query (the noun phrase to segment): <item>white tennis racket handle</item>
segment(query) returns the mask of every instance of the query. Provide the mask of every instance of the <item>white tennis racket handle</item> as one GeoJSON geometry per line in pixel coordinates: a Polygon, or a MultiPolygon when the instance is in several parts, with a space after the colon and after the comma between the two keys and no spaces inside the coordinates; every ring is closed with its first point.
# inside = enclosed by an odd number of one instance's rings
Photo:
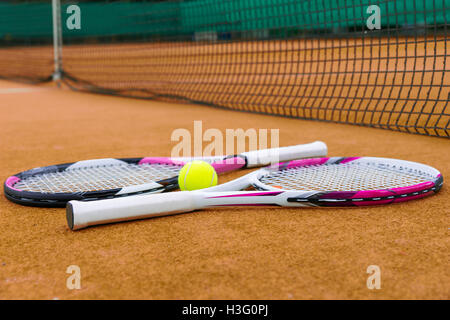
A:
{"type": "Polygon", "coordinates": [[[68,202],[66,211],[68,224],[72,231],[94,225],[123,221],[141,219],[158,216],[169,215],[184,212],[189,212],[197,209],[193,193],[185,191],[186,192],[178,192],[155,194],[149,196],[141,195],[119,198],[94,201],[72,201],[68,202]]]}
{"type": "Polygon", "coordinates": [[[247,157],[247,167],[250,168],[254,167],[263,166],[275,163],[311,157],[321,157],[327,155],[327,145],[323,142],[317,141],[312,143],[300,145],[285,147],[276,148],[263,150],[258,150],[246,152],[242,153],[247,157]]]}

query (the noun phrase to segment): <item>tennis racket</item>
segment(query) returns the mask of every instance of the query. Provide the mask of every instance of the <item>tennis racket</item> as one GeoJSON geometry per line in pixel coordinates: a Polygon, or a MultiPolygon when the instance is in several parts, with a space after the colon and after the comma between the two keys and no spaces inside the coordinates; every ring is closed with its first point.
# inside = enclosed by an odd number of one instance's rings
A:
{"type": "Polygon", "coordinates": [[[320,156],[327,156],[327,147],[325,143],[317,141],[308,144],[245,152],[234,156],[219,156],[199,158],[173,158],[157,157],[89,160],[37,168],[17,174],[8,178],[4,184],[4,193],[9,200],[23,205],[47,207],[64,207],[69,200],[94,200],[149,193],[156,193],[178,189],[178,174],[181,168],[188,162],[195,159],[200,159],[211,163],[217,173],[221,173],[239,169],[263,166],[281,161],[320,156]]]}
{"type": "Polygon", "coordinates": [[[443,183],[443,178],[439,171],[427,165],[401,160],[371,157],[333,157],[331,158],[318,158],[298,160],[281,163],[260,169],[235,180],[213,187],[201,190],[175,192],[171,193],[88,202],[70,201],[66,209],[68,225],[73,230],[95,225],[187,212],[208,207],[241,206],[326,207],[349,206],[361,206],[396,203],[421,198],[438,192],[443,183]],[[252,186],[260,191],[236,191],[248,188],[252,186]]]}

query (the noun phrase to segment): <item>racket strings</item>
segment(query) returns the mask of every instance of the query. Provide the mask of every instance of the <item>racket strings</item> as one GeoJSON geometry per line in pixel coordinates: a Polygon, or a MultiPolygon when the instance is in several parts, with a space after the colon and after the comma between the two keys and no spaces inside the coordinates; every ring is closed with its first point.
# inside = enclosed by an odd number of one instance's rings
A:
{"type": "Polygon", "coordinates": [[[346,164],[330,164],[290,168],[274,172],[267,176],[262,177],[259,181],[266,185],[287,190],[307,190],[320,191],[324,190],[345,191],[370,190],[376,190],[403,187],[409,186],[429,181],[432,177],[427,173],[409,168],[400,168],[386,164],[370,163],[350,163],[346,164]]]}
{"type": "Polygon", "coordinates": [[[60,172],[55,172],[32,176],[19,181],[13,186],[17,189],[25,191],[45,193],[66,193],[83,192],[104,190],[120,188],[159,181],[177,176],[181,166],[165,164],[144,164],[140,165],[134,164],[115,165],[88,167],[72,169],[60,172]]]}

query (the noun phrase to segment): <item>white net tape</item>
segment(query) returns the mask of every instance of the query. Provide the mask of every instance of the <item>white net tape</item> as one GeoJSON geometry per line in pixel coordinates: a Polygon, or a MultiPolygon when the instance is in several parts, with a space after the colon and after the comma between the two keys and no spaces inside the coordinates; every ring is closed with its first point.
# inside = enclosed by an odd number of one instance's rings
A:
{"type": "Polygon", "coordinates": [[[181,166],[162,164],[145,164],[141,165],[129,164],[124,164],[118,165],[114,165],[99,166],[73,169],[60,172],[50,173],[33,176],[22,180],[15,184],[14,188],[25,191],[45,193],[67,193],[106,190],[131,186],[154,182],[170,178],[177,176],[181,166]]]}
{"type": "Polygon", "coordinates": [[[390,165],[387,163],[382,164],[376,163],[354,163],[350,162],[345,164],[329,164],[292,168],[274,172],[260,179],[263,184],[288,190],[339,191],[378,190],[415,185],[423,182],[430,181],[432,177],[426,173],[415,169],[390,165]]]}

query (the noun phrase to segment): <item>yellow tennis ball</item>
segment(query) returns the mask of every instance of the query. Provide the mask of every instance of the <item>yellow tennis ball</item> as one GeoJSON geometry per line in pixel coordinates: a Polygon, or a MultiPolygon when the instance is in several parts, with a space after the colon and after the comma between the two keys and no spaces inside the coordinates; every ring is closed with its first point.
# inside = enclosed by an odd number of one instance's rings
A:
{"type": "Polygon", "coordinates": [[[183,191],[189,191],[201,189],[211,187],[217,185],[217,174],[214,168],[207,162],[198,160],[194,160],[185,164],[179,173],[178,180],[179,187],[183,191]]]}

